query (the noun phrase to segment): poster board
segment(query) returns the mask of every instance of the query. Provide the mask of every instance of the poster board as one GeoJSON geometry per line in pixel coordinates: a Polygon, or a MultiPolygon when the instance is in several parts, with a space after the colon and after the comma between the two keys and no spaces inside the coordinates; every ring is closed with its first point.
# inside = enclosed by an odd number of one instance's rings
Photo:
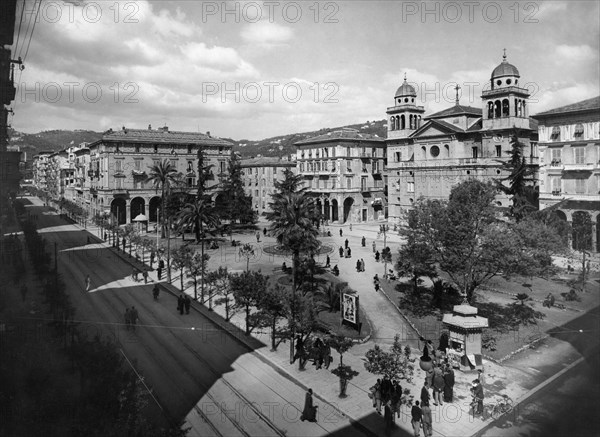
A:
{"type": "Polygon", "coordinates": [[[342,293],[342,322],[351,323],[349,324],[356,325],[359,323],[358,312],[358,304],[359,306],[358,296],[355,294],[346,293],[342,293]]]}

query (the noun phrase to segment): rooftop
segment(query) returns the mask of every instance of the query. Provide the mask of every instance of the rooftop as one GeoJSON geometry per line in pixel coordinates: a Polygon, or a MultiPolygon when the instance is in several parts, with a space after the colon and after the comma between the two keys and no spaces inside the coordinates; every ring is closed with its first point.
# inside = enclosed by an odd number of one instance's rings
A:
{"type": "Polygon", "coordinates": [[[330,141],[343,140],[368,141],[384,143],[384,139],[375,135],[362,133],[355,129],[346,128],[334,131],[296,142],[294,145],[301,145],[319,143],[330,141]]]}
{"type": "Polygon", "coordinates": [[[539,117],[550,115],[581,111],[594,111],[592,110],[600,111],[600,96],[584,100],[571,104],[563,106],[533,115],[534,118],[539,117]]]}
{"type": "Polygon", "coordinates": [[[478,117],[482,117],[482,109],[480,108],[472,107],[458,104],[449,108],[425,117],[423,119],[443,118],[453,116],[462,115],[466,115],[478,117]]]}
{"type": "Polygon", "coordinates": [[[122,129],[114,131],[111,129],[103,133],[101,141],[126,141],[141,142],[164,143],[187,143],[232,146],[233,144],[225,140],[201,133],[195,132],[169,131],[168,128],[150,129],[131,129],[124,127],[122,129]]]}
{"type": "Polygon", "coordinates": [[[296,163],[292,161],[286,160],[282,160],[277,157],[258,157],[254,158],[249,158],[240,160],[241,167],[269,166],[273,166],[284,167],[284,166],[295,167],[296,163]]]}

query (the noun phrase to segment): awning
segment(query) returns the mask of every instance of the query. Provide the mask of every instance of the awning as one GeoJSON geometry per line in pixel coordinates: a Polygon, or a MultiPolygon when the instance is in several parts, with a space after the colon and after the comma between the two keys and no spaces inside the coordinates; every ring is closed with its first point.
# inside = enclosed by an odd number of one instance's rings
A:
{"type": "Polygon", "coordinates": [[[141,222],[146,221],[148,220],[146,216],[143,214],[139,214],[138,216],[133,219],[133,221],[137,222],[141,222]]]}

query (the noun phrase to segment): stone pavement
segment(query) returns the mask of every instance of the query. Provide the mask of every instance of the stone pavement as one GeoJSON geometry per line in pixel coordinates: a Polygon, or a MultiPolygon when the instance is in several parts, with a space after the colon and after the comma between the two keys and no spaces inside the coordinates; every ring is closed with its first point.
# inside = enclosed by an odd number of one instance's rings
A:
{"type": "MultiPolygon", "coordinates": [[[[383,236],[378,234],[379,223],[369,224],[354,224],[351,232],[348,226],[342,226],[343,236],[339,236],[340,226],[327,226],[333,236],[323,238],[323,243],[331,246],[335,250],[330,254],[332,267],[337,264],[340,270],[340,279],[345,280],[359,293],[361,305],[372,328],[371,338],[363,344],[356,344],[343,357],[344,363],[360,373],[349,384],[346,398],[339,398],[339,384],[337,378],[326,369],[316,370],[309,362],[304,370],[299,370],[297,365],[289,365],[289,345],[282,343],[276,351],[269,350],[269,346],[257,349],[253,353],[257,358],[267,363],[279,373],[304,388],[313,387],[317,405],[329,404],[366,433],[372,435],[384,435],[383,419],[377,415],[367,394],[377,377],[368,373],[364,368],[363,358],[367,350],[378,344],[385,348],[391,344],[395,334],[400,334],[402,343],[409,344],[413,349],[416,368],[412,382],[401,381],[401,385],[409,390],[418,400],[424,375],[418,366],[418,336],[384,294],[373,291],[372,277],[376,272],[381,279],[385,270],[383,264],[375,262],[371,245],[375,238],[378,250],[383,249],[383,236]],[[344,245],[346,237],[352,250],[352,259],[339,259],[337,248],[344,245]],[[365,259],[366,271],[359,273],[355,270],[357,258],[365,259]],[[361,247],[360,241],[363,235],[367,238],[366,248],[361,247]]],[[[503,394],[507,394],[515,401],[524,401],[530,390],[543,383],[549,375],[541,374],[536,368],[537,364],[554,362],[566,368],[578,358],[578,352],[565,342],[559,355],[550,347],[536,351],[536,361],[527,360],[530,365],[502,366],[484,359],[486,404],[495,402],[503,394]]],[[[469,386],[475,374],[456,371],[455,402],[441,406],[432,406],[434,436],[467,436],[477,434],[490,423],[469,414],[468,407],[470,401],[469,386]]],[[[211,269],[218,265],[226,265],[230,271],[243,271],[246,267],[246,259],[240,259],[227,240],[219,249],[207,251],[211,256],[211,269]]],[[[289,265],[290,259],[268,255],[259,250],[256,258],[250,261],[251,269],[259,270],[268,275],[285,260],[289,265]]],[[[402,415],[391,435],[412,435],[409,409],[403,406],[402,415]]],[[[254,233],[235,235],[235,239],[247,243],[251,243],[260,248],[262,244],[273,244],[274,240],[260,233],[261,242],[257,244],[254,233]]],[[[390,232],[387,239],[393,254],[401,243],[400,238],[390,232]]],[[[212,314],[224,327],[228,323],[218,316],[223,314],[223,308],[216,307],[212,314]]],[[[266,345],[270,345],[269,332],[253,334],[266,345]]],[[[238,315],[232,318],[232,323],[240,327],[244,326],[242,317],[238,315]]],[[[339,363],[339,358],[333,350],[334,361],[331,368],[339,363]]],[[[151,279],[156,281],[156,272],[150,272],[151,279]]],[[[171,284],[165,287],[176,292],[171,284]]],[[[260,229],[268,224],[259,222],[260,229]]],[[[174,277],[173,284],[178,285],[179,281],[174,277]]],[[[97,231],[92,227],[87,230],[91,232],[97,231]]],[[[125,261],[134,261],[124,256],[125,261]]]]}

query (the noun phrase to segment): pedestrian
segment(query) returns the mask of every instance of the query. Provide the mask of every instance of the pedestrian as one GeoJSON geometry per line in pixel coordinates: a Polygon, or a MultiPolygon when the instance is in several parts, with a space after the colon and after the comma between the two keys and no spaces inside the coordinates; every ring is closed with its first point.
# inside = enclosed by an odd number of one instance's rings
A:
{"type": "Polygon", "coordinates": [[[131,277],[136,283],[138,280],[138,271],[135,267],[133,268],[132,269],[131,277]]]}
{"type": "Polygon", "coordinates": [[[156,254],[154,250],[152,250],[150,254],[150,267],[152,268],[155,258],[156,254]]]}
{"type": "Polygon", "coordinates": [[[323,341],[319,338],[317,338],[314,343],[313,345],[314,355],[314,363],[316,367],[316,371],[322,368],[324,361],[324,346],[323,341]]]}
{"type": "Polygon", "coordinates": [[[344,247],[347,248],[348,248],[349,244],[349,240],[347,239],[346,238],[344,247]]]}
{"type": "Polygon", "coordinates": [[[133,307],[132,305],[130,312],[130,322],[132,326],[133,330],[135,330],[135,326],[138,320],[138,312],[134,305],[133,307]]]}
{"type": "Polygon", "coordinates": [[[402,388],[400,384],[396,381],[395,380],[393,384],[394,388],[393,399],[395,403],[394,404],[395,408],[394,411],[398,418],[400,418],[400,414],[402,402],[402,388]]]}
{"type": "Polygon", "coordinates": [[[191,301],[190,296],[186,294],[184,298],[184,301],[185,313],[189,315],[190,311],[191,301]]]}
{"type": "Polygon", "coordinates": [[[365,264],[364,259],[361,258],[360,263],[361,261],[361,271],[364,272],[365,270],[365,264]]]}
{"type": "Polygon", "coordinates": [[[341,238],[343,236],[343,232],[341,228],[340,227],[339,234],[341,238]]]}
{"type": "Polygon", "coordinates": [[[339,269],[337,265],[335,265],[332,270],[332,271],[335,276],[339,276],[339,269]]]}
{"type": "Polygon", "coordinates": [[[153,288],[153,296],[154,300],[157,300],[159,295],[160,291],[158,284],[155,284],[153,288]]]}
{"type": "Polygon", "coordinates": [[[483,388],[479,380],[477,379],[472,382],[474,383],[473,384],[472,391],[474,399],[477,403],[476,415],[477,414],[482,414],[483,410],[483,405],[484,395],[483,388]]]}
{"type": "Polygon", "coordinates": [[[350,258],[351,258],[351,250],[349,246],[347,249],[347,257],[350,258]]]}
{"type": "Polygon", "coordinates": [[[451,366],[448,363],[445,368],[444,377],[444,402],[453,402],[453,387],[455,383],[455,377],[454,372],[451,366]]]}
{"type": "Polygon", "coordinates": [[[325,267],[328,268],[330,267],[330,258],[328,254],[326,257],[326,263],[325,267]]]}
{"type": "Polygon", "coordinates": [[[159,281],[162,279],[162,269],[163,268],[159,267],[157,269],[157,277],[159,281]]]}
{"type": "Polygon", "coordinates": [[[28,289],[26,285],[24,284],[23,284],[20,289],[20,292],[22,297],[22,301],[25,302],[27,293],[28,293],[28,289]]]}
{"type": "Polygon", "coordinates": [[[439,405],[443,405],[442,395],[444,388],[444,382],[443,373],[441,367],[437,366],[434,368],[433,381],[433,403],[435,406],[439,405]]]}
{"type": "Polygon", "coordinates": [[[388,376],[384,376],[383,380],[381,382],[381,395],[382,401],[385,405],[390,398],[391,396],[392,386],[393,388],[391,381],[388,376]]]}
{"type": "Polygon", "coordinates": [[[325,368],[326,369],[328,369],[332,361],[331,351],[331,347],[328,340],[327,339],[324,343],[323,352],[323,357],[325,368]]]}
{"type": "Polygon", "coordinates": [[[373,241],[372,245],[373,251],[374,254],[376,251],[376,241],[373,241]]]}
{"type": "Polygon", "coordinates": [[[364,247],[366,246],[366,238],[363,236],[361,240],[361,244],[363,248],[364,247]]]}
{"type": "Polygon", "coordinates": [[[340,246],[339,249],[339,255],[341,259],[344,255],[344,250],[342,246],[340,246]]]}
{"type": "Polygon", "coordinates": [[[257,231],[256,234],[257,243],[260,242],[260,232],[257,231]]]}
{"type": "Polygon", "coordinates": [[[267,229],[265,228],[263,228],[263,234],[266,238],[267,234],[267,229]]]}
{"type": "Polygon", "coordinates": [[[182,295],[180,294],[177,300],[177,309],[181,316],[183,314],[184,308],[184,299],[182,295]]]}
{"type": "Polygon", "coordinates": [[[413,427],[414,436],[419,437],[420,435],[420,429],[422,425],[421,423],[422,419],[422,411],[420,407],[419,406],[419,401],[416,401],[411,410],[411,423],[413,427]]]}
{"type": "Polygon", "coordinates": [[[131,317],[130,310],[127,306],[124,317],[127,330],[129,330],[131,325],[131,317]]]}
{"type": "Polygon", "coordinates": [[[381,415],[382,394],[381,391],[381,379],[377,379],[376,384],[370,388],[373,395],[373,405],[376,409],[377,413],[381,415]]]}
{"type": "Polygon", "coordinates": [[[482,370],[483,369],[479,369],[477,370],[478,374],[478,378],[479,382],[483,388],[485,386],[485,382],[484,377],[482,370]]]}
{"type": "Polygon", "coordinates": [[[305,354],[304,346],[304,342],[301,335],[296,336],[295,350],[295,354],[293,358],[293,363],[298,359],[300,359],[300,368],[304,368],[303,362],[305,354]]]}
{"type": "Polygon", "coordinates": [[[420,394],[421,404],[424,405],[429,405],[430,398],[429,389],[429,385],[427,381],[425,381],[423,386],[421,390],[421,396],[420,394]]]}
{"type": "Polygon", "coordinates": [[[384,408],[384,417],[385,431],[385,435],[387,436],[391,435],[391,433],[394,421],[393,416],[394,418],[394,412],[391,399],[385,403],[384,408]]]}
{"type": "Polygon", "coordinates": [[[311,422],[316,422],[316,411],[317,407],[313,405],[313,392],[311,388],[309,388],[306,393],[305,398],[304,408],[301,417],[301,421],[307,420],[311,422]]]}
{"type": "Polygon", "coordinates": [[[425,379],[428,385],[428,387],[432,387],[433,381],[433,377],[434,373],[433,368],[430,368],[430,369],[426,371],[425,379]]]}
{"type": "Polygon", "coordinates": [[[86,292],[89,291],[91,283],[90,275],[88,274],[85,279],[85,288],[86,292]]]}
{"type": "Polygon", "coordinates": [[[432,413],[431,408],[427,405],[423,405],[422,408],[422,424],[424,435],[426,437],[431,437],[432,435],[432,413]]]}
{"type": "Polygon", "coordinates": [[[362,267],[360,259],[357,259],[356,266],[356,270],[357,272],[361,272],[361,267],[362,267]]]}
{"type": "Polygon", "coordinates": [[[378,292],[380,288],[380,286],[379,282],[375,282],[374,284],[374,288],[376,292],[378,292]]]}
{"type": "Polygon", "coordinates": [[[143,272],[144,283],[147,284],[148,276],[148,272],[146,268],[145,269],[144,267],[143,272]]]}
{"type": "Polygon", "coordinates": [[[375,258],[376,262],[379,262],[380,256],[380,255],[379,251],[376,251],[375,254],[375,258]]]}

